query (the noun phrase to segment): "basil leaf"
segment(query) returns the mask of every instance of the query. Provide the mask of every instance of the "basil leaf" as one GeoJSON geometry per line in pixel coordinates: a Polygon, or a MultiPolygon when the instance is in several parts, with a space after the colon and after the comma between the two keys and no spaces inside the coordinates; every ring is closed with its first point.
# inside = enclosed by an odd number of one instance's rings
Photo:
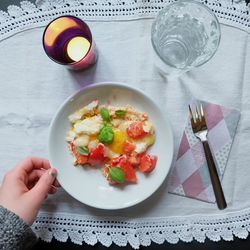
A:
{"type": "Polygon", "coordinates": [[[82,146],[78,146],[77,148],[77,152],[82,155],[87,156],[89,155],[89,151],[87,147],[82,146]]]}
{"type": "Polygon", "coordinates": [[[109,169],[109,178],[113,181],[120,183],[123,183],[125,180],[125,174],[123,170],[121,168],[117,167],[113,167],[109,169]]]}
{"type": "Polygon", "coordinates": [[[112,128],[112,127],[109,126],[107,125],[103,127],[100,132],[98,137],[99,141],[105,144],[109,144],[113,142],[114,136],[114,132],[112,128]]]}
{"type": "Polygon", "coordinates": [[[104,108],[103,107],[100,111],[100,115],[101,114],[103,120],[105,121],[109,121],[110,119],[110,117],[108,109],[104,108]]]}
{"type": "Polygon", "coordinates": [[[115,113],[115,115],[120,117],[125,115],[126,114],[126,110],[116,110],[115,113]]]}

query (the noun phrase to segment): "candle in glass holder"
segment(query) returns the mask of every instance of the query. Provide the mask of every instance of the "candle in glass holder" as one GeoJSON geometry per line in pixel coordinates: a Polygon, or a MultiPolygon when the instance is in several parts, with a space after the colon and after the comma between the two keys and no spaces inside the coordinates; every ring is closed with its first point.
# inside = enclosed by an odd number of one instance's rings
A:
{"type": "Polygon", "coordinates": [[[87,24],[80,19],[73,16],[63,16],[56,19],[49,23],[44,32],[43,41],[44,50],[49,57],[56,62],[67,66],[71,69],[78,70],[88,68],[97,62],[97,52],[95,44],[92,38],[91,32],[87,24]]]}
{"type": "Polygon", "coordinates": [[[81,59],[85,57],[88,52],[90,47],[90,43],[87,39],[83,37],[78,36],[73,38],[68,42],[66,49],[66,54],[67,52],[68,56],[72,61],[77,62],[81,60],[81,59]]]}

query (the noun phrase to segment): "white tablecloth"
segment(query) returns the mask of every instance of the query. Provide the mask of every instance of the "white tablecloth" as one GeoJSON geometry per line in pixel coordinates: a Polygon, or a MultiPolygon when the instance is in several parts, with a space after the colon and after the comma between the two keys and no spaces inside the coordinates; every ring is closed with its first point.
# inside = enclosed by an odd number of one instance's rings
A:
{"type": "Polygon", "coordinates": [[[151,96],[170,118],[174,131],[176,153],[187,116],[187,105],[192,97],[239,109],[242,113],[223,180],[223,187],[228,205],[227,210],[219,211],[215,205],[167,193],[167,180],[152,197],[137,206],[112,212],[88,207],[73,199],[62,189],[54,196],[47,199],[33,228],[42,239],[49,241],[54,237],[65,242],[69,236],[73,242],[80,244],[83,241],[93,245],[98,241],[107,246],[114,242],[121,246],[130,243],[135,249],[141,245],[150,245],[151,241],[161,243],[165,241],[175,243],[179,240],[188,241],[195,239],[203,243],[206,237],[214,240],[224,239],[232,241],[234,235],[243,238],[247,237],[250,226],[250,188],[249,184],[250,170],[249,166],[250,158],[249,152],[250,144],[250,70],[250,50],[249,35],[245,26],[242,30],[221,24],[222,37],[220,46],[215,56],[206,64],[184,75],[179,79],[168,81],[154,65],[154,55],[150,39],[150,31],[153,18],[125,21],[112,21],[106,22],[88,21],[99,50],[99,60],[95,67],[83,72],[72,72],[48,59],[43,50],[41,41],[44,28],[32,28],[0,42],[0,136],[1,140],[0,149],[1,168],[0,177],[19,160],[28,155],[47,157],[47,141],[49,124],[59,105],[69,96],[79,90],[82,86],[103,81],[122,82],[141,89],[151,96]]]}

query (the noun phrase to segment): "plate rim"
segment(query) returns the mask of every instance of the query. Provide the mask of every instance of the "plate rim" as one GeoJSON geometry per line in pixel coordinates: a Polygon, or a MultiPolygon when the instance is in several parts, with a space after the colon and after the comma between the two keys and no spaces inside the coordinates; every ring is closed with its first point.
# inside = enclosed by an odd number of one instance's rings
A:
{"type": "MultiPolygon", "coordinates": [[[[110,81],[105,81],[101,82],[91,83],[89,85],[85,86],[78,90],[63,101],[61,105],[57,109],[54,115],[51,120],[49,127],[48,147],[49,155],[49,161],[52,165],[51,148],[51,144],[52,130],[59,115],[63,109],[69,102],[89,89],[93,89],[100,86],[109,86],[120,87],[134,91],[145,97],[150,100],[155,107],[162,113],[161,109],[158,105],[150,96],[145,93],[140,89],[136,87],[131,87],[125,83],[110,81]]],[[[163,115],[163,118],[168,125],[171,138],[170,137],[171,145],[171,157],[170,162],[169,169],[166,175],[162,180],[157,186],[157,187],[150,192],[144,197],[142,199],[136,200],[134,202],[127,205],[123,205],[118,207],[100,206],[91,204],[87,202],[83,202],[83,201],[76,197],[62,185],[62,188],[72,197],[81,203],[90,207],[98,209],[109,210],[118,210],[128,208],[137,205],[151,197],[162,185],[165,181],[170,171],[173,160],[174,154],[174,137],[172,125],[167,115],[163,115]]]]}

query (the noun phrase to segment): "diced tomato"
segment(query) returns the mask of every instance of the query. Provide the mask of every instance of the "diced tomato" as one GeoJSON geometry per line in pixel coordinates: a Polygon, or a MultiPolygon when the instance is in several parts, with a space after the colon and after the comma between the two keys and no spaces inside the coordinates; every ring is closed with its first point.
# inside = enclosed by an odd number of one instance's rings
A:
{"type": "Polygon", "coordinates": [[[124,170],[125,176],[125,180],[131,182],[135,183],[137,180],[136,174],[135,170],[129,162],[130,161],[125,161],[127,162],[123,164],[122,163],[120,167],[124,170]]]}
{"type": "Polygon", "coordinates": [[[77,162],[82,165],[86,164],[88,161],[88,157],[83,155],[78,154],[77,158],[77,162]]]}
{"type": "Polygon", "coordinates": [[[148,173],[154,170],[154,169],[156,165],[157,160],[157,156],[151,156],[147,154],[146,154],[142,156],[141,161],[139,166],[139,170],[144,173],[148,173]]]}
{"type": "Polygon", "coordinates": [[[129,159],[129,161],[133,167],[135,167],[139,166],[140,162],[140,160],[135,156],[130,156],[129,159]]]}
{"type": "Polygon", "coordinates": [[[137,179],[136,175],[135,170],[132,166],[130,162],[129,162],[127,158],[122,158],[118,166],[120,166],[120,168],[124,170],[125,176],[125,180],[131,182],[136,182],[137,180],[137,179]]]}
{"type": "Polygon", "coordinates": [[[135,149],[136,148],[134,144],[133,144],[127,140],[126,140],[123,146],[123,151],[128,155],[130,155],[135,149]]]}
{"type": "Polygon", "coordinates": [[[138,167],[140,165],[141,159],[144,154],[138,154],[134,156],[130,156],[129,159],[129,161],[132,165],[134,167],[138,167]]]}
{"type": "Polygon", "coordinates": [[[72,143],[70,143],[71,150],[76,159],[78,164],[83,165],[87,163],[88,161],[88,156],[81,155],[79,152],[78,154],[78,152],[75,145],[72,143]]]}
{"type": "Polygon", "coordinates": [[[125,155],[121,155],[121,156],[113,158],[109,164],[111,165],[109,166],[120,166],[121,161],[123,161],[127,160],[127,156],[125,155]]]}
{"type": "Polygon", "coordinates": [[[136,172],[132,165],[131,164],[128,159],[125,155],[122,155],[122,156],[115,158],[111,161],[110,165],[113,166],[118,166],[124,170],[125,176],[125,180],[133,183],[137,181],[136,172]]]}
{"type": "Polygon", "coordinates": [[[100,143],[99,143],[95,146],[97,147],[92,148],[89,155],[89,162],[94,165],[96,164],[100,164],[105,162],[107,160],[105,156],[105,148],[104,144],[100,143]]]}
{"type": "Polygon", "coordinates": [[[140,122],[134,122],[130,124],[126,131],[127,131],[128,136],[134,139],[136,139],[144,137],[144,136],[148,133],[143,130],[143,123],[139,121],[140,122]]]}

